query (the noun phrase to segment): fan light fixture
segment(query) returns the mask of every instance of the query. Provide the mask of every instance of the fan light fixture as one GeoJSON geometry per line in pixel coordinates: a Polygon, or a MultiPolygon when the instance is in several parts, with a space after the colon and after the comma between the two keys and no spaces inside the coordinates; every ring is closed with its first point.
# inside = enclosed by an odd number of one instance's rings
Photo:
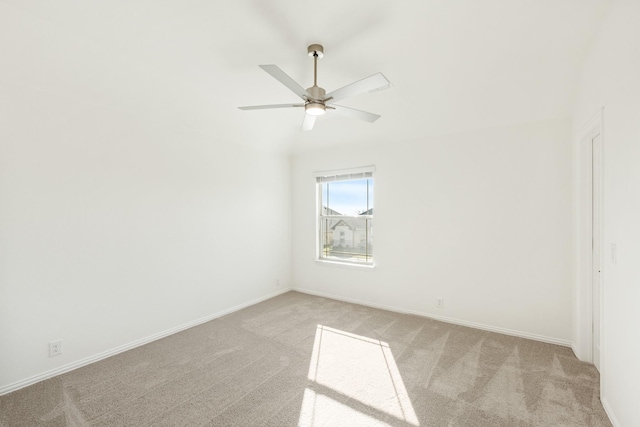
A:
{"type": "Polygon", "coordinates": [[[326,112],[326,107],[324,104],[320,103],[312,102],[310,102],[305,105],[305,109],[306,113],[310,115],[317,116],[324,115],[326,112]]]}

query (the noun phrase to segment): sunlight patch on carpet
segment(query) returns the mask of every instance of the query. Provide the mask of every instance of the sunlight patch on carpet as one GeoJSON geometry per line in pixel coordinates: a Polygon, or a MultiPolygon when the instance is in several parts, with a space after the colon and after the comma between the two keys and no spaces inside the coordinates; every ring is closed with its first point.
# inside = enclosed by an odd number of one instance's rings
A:
{"type": "Polygon", "coordinates": [[[379,340],[353,334],[324,326],[318,325],[307,378],[313,382],[305,391],[298,425],[310,426],[321,425],[332,420],[350,421],[348,425],[386,425],[385,419],[394,424],[400,421],[415,426],[419,426],[419,422],[391,351],[388,344],[379,340]]]}

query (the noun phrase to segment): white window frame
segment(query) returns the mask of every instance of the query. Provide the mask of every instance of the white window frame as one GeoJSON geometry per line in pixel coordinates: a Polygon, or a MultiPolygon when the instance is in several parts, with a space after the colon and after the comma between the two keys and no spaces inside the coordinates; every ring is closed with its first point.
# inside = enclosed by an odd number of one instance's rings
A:
{"type": "MultiPolygon", "coordinates": [[[[317,207],[316,212],[316,260],[323,263],[349,266],[364,267],[374,267],[374,254],[367,255],[364,261],[357,261],[324,256],[324,233],[323,220],[328,219],[364,219],[367,224],[365,227],[365,246],[367,249],[372,242],[373,235],[373,225],[371,222],[371,236],[369,236],[369,231],[368,222],[373,220],[373,214],[369,215],[323,215],[323,203],[322,184],[330,182],[355,180],[362,179],[371,179],[375,182],[374,176],[375,166],[366,166],[357,168],[318,172],[314,173],[316,184],[317,207]]],[[[375,184],[374,186],[374,201],[375,199],[375,184]]]]}

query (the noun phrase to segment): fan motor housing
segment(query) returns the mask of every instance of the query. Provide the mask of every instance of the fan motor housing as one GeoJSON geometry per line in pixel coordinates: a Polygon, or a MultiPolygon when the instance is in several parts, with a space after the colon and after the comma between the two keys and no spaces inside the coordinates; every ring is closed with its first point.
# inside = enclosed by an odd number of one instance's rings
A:
{"type": "Polygon", "coordinates": [[[321,87],[317,86],[313,86],[311,87],[306,89],[306,90],[315,100],[319,100],[323,99],[326,94],[326,90],[321,87]]]}

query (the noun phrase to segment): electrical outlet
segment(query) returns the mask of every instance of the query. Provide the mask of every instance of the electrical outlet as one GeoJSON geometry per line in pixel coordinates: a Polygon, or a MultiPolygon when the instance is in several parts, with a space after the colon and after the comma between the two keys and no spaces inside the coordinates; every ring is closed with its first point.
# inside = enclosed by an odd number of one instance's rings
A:
{"type": "Polygon", "coordinates": [[[436,307],[441,308],[445,307],[444,306],[444,299],[441,297],[437,297],[436,300],[436,307]]]}
{"type": "Polygon", "coordinates": [[[275,286],[278,287],[280,286],[280,281],[281,280],[277,279],[275,281],[275,286]]]}
{"type": "Polygon", "coordinates": [[[62,340],[58,340],[49,343],[49,357],[57,356],[58,355],[62,354],[63,349],[62,346],[62,340]]]}

